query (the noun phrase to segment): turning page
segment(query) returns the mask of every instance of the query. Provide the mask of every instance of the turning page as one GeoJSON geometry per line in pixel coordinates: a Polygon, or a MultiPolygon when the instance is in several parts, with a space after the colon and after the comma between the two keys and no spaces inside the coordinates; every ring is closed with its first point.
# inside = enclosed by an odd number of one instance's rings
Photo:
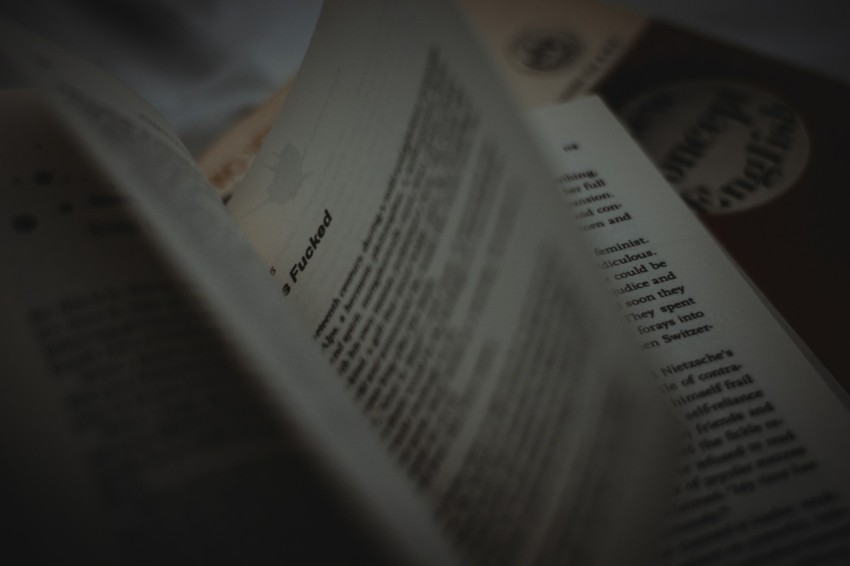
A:
{"type": "Polygon", "coordinates": [[[534,111],[531,116],[556,165],[558,188],[567,201],[563,214],[576,219],[634,335],[652,363],[655,384],[670,402],[687,429],[673,511],[665,533],[665,563],[784,564],[845,563],[849,558],[850,500],[850,413],[845,392],[812,364],[718,245],[598,99],[590,98],[534,111]]]}
{"type": "MultiPolygon", "coordinates": [[[[621,515],[638,491],[644,492],[661,447],[649,437],[657,412],[638,383],[646,379],[630,343],[598,289],[598,281],[547,172],[512,101],[506,97],[489,63],[453,8],[442,3],[327,2],[299,77],[251,170],[227,204],[265,261],[281,298],[296,308],[327,360],[401,468],[430,501],[436,519],[468,560],[484,563],[548,563],[622,560],[644,533],[621,515]]],[[[642,524],[652,524],[651,511],[641,507],[642,524]]]]}
{"type": "Polygon", "coordinates": [[[452,564],[453,555],[422,504],[339,387],[293,312],[265,278],[265,269],[184,148],[158,114],[121,85],[92,66],[1,22],[0,54],[44,91],[27,90],[0,95],[0,165],[4,173],[2,205],[9,215],[0,235],[0,258],[10,271],[0,282],[0,352],[4,361],[4,393],[0,398],[0,488],[3,492],[4,543],[38,562],[55,559],[99,563],[227,563],[361,561],[389,558],[391,563],[452,564]]]}

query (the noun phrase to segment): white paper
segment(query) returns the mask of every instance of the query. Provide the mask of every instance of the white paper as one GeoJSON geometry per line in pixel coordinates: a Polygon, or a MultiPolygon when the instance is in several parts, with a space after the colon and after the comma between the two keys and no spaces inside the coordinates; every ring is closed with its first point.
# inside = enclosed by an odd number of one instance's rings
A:
{"type": "Polygon", "coordinates": [[[629,547],[609,523],[628,489],[644,483],[635,479],[654,450],[637,450],[653,416],[634,380],[641,371],[595,287],[597,280],[570,222],[564,222],[559,199],[550,189],[551,179],[514,107],[456,12],[440,3],[398,5],[388,2],[327,3],[314,41],[280,117],[252,168],[228,205],[266,262],[282,297],[296,309],[339,377],[411,480],[430,498],[437,519],[469,560],[499,563],[561,560],[571,556],[591,560],[629,547]]]}
{"type": "Polygon", "coordinates": [[[820,375],[717,244],[676,195],[598,99],[588,98],[569,104],[545,108],[530,114],[557,169],[557,182],[566,202],[563,213],[576,218],[634,333],[652,363],[656,386],[665,394],[689,432],[680,471],[678,491],[666,538],[665,561],[679,565],[706,558],[715,563],[745,564],[761,558],[772,564],[807,563],[820,556],[847,557],[847,518],[850,493],[850,414],[845,395],[830,385],[831,376],[820,375]]]}
{"type": "MultiPolygon", "coordinates": [[[[41,165],[59,176],[73,166],[89,172],[67,197],[87,217],[62,216],[63,200],[46,192],[7,193],[14,205],[38,207],[26,213],[41,220],[25,242],[9,229],[3,236],[4,265],[19,265],[13,278],[4,279],[4,358],[11,360],[14,387],[25,394],[4,397],[4,457],[33,484],[30,491],[16,493],[34,513],[61,533],[63,526],[74,526],[66,540],[90,539],[80,558],[102,552],[111,561],[172,559],[186,558],[228,560],[228,553],[258,560],[276,553],[304,559],[345,551],[352,538],[339,533],[333,546],[315,547],[311,538],[316,519],[305,496],[311,483],[325,491],[316,506],[332,514],[343,510],[374,544],[397,561],[449,564],[453,557],[412,489],[402,478],[328,372],[295,315],[263,277],[264,268],[186,152],[160,118],[124,88],[90,66],[5,24],[1,52],[47,93],[50,103],[37,108],[52,144],[51,127],[75,150],[41,165]],[[139,319],[127,320],[130,337],[141,342],[116,358],[151,355],[157,340],[164,341],[167,369],[150,371],[153,376],[185,375],[175,384],[201,381],[172,397],[185,405],[187,428],[231,447],[223,451],[163,433],[166,443],[140,435],[162,421],[156,411],[168,411],[168,401],[145,389],[157,379],[141,371],[150,360],[120,368],[101,368],[106,379],[130,377],[112,392],[127,392],[127,399],[105,399],[118,422],[112,436],[107,426],[80,431],[73,423],[80,400],[98,399],[98,391],[86,388],[86,372],[73,371],[76,399],[62,398],[73,381],[60,379],[62,366],[54,367],[45,348],[63,349],[49,340],[52,331],[69,344],[95,343],[122,335],[100,323],[129,307],[129,289],[164,282],[175,300],[147,297],[135,307],[142,318],[163,309],[154,333],[139,332],[139,319]],[[93,243],[86,200],[92,191],[99,200],[102,192],[120,202],[118,219],[105,216],[107,236],[93,243]],[[257,419],[255,439],[228,417],[247,412],[257,419]],[[127,458],[105,476],[96,466],[116,454],[127,458]],[[233,387],[232,395],[203,382],[205,376],[233,387]],[[98,496],[118,482],[123,499],[98,496]],[[74,316],[64,316],[63,303],[81,306],[74,316]],[[186,321],[167,321],[188,306],[186,321]],[[215,413],[197,409],[215,398],[215,413]],[[269,529],[289,524],[281,533],[269,529]],[[223,425],[218,432],[203,429],[223,425]]],[[[27,114],[13,107],[11,116],[26,128],[27,114]]],[[[112,361],[111,356],[90,354],[94,360],[112,361]]],[[[8,138],[12,145],[28,136],[8,138]]]]}

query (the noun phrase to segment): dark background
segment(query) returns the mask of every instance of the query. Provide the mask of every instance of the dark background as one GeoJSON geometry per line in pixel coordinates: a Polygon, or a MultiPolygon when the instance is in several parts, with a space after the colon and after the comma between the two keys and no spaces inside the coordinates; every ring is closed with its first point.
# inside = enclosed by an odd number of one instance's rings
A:
{"type": "MultiPolygon", "coordinates": [[[[271,95],[298,67],[320,8],[321,0],[242,0],[233,3],[220,0],[150,0],[143,2],[124,0],[10,0],[0,3],[0,15],[52,40],[116,74],[164,113],[193,152],[200,152],[236,118],[271,95]]],[[[839,0],[784,1],[778,0],[610,0],[615,4],[678,23],[850,82],[850,2],[839,0]]]]}

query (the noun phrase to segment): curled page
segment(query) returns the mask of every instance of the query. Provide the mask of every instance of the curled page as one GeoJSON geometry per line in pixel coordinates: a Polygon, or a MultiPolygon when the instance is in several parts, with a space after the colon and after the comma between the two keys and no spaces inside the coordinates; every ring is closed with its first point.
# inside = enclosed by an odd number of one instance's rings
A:
{"type": "Polygon", "coordinates": [[[429,500],[434,516],[468,561],[493,564],[621,561],[642,538],[638,523],[623,516],[637,490],[644,493],[663,443],[649,436],[658,413],[645,393],[643,369],[602,293],[594,269],[552,186],[551,177],[512,101],[503,92],[494,71],[453,8],[442,3],[328,2],[299,77],[251,170],[227,204],[263,258],[282,299],[297,310],[335,372],[400,467],[429,500]]]}
{"type": "Polygon", "coordinates": [[[11,274],[0,281],[5,393],[0,399],[0,453],[5,505],[1,512],[21,533],[11,539],[35,561],[54,559],[100,563],[255,563],[279,560],[357,562],[387,557],[391,563],[452,564],[453,556],[417,497],[329,373],[292,309],[266,280],[264,267],[185,150],[156,112],[108,76],[79,60],[6,24],[0,24],[0,53],[43,90],[44,99],[30,91],[1,97],[3,206],[11,216],[0,232],[0,258],[11,274]],[[332,537],[333,544],[316,545],[316,537],[332,537]]]}

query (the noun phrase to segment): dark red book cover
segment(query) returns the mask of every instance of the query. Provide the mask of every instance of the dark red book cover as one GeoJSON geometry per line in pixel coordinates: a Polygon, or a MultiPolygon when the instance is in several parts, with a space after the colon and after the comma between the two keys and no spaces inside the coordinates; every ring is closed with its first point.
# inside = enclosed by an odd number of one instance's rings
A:
{"type": "Polygon", "coordinates": [[[850,383],[850,358],[847,344],[850,315],[850,116],[850,87],[840,82],[664,23],[652,22],[595,88],[617,113],[669,181],[761,291],[821,361],[846,388],[850,383]]]}

